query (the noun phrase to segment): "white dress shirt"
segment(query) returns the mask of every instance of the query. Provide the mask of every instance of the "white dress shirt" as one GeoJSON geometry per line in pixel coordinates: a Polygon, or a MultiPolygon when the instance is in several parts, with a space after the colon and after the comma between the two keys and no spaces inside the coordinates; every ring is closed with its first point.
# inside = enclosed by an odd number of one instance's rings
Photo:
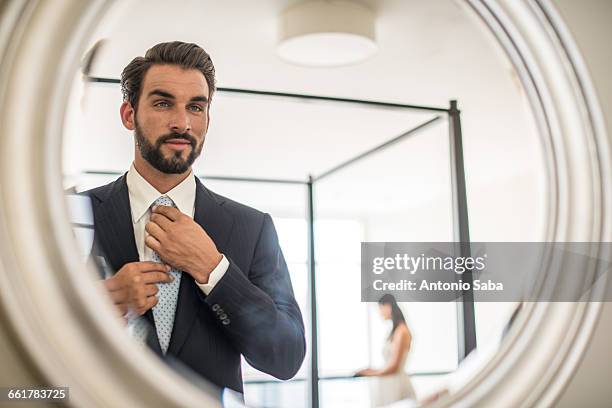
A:
{"type": "MultiPolygon", "coordinates": [[[[138,251],[140,261],[152,261],[153,250],[145,245],[145,239],[148,234],[145,229],[151,215],[151,206],[161,196],[167,196],[173,201],[179,211],[187,215],[193,219],[195,208],[196,182],[192,172],[180,183],[165,194],[161,194],[142,177],[132,164],[127,175],[127,182],[136,247],[138,251]]],[[[229,266],[227,258],[223,255],[222,259],[209,276],[208,284],[200,284],[194,281],[206,295],[210,293],[219,280],[223,277],[229,266]]]]}

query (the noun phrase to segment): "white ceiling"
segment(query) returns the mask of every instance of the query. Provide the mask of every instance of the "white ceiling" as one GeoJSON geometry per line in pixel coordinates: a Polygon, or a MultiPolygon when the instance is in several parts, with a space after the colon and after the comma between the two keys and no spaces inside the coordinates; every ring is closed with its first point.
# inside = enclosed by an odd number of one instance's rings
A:
{"type": "MultiPolygon", "coordinates": [[[[520,87],[511,68],[489,35],[461,3],[448,0],[382,0],[361,2],[376,10],[378,52],[373,58],[357,65],[333,68],[309,68],[290,65],[276,55],[276,20],[281,10],[296,1],[198,0],[177,2],[143,1],[119,1],[92,35],[91,43],[106,38],[91,75],[116,78],[129,61],[157,42],[179,40],[197,42],[210,53],[215,64],[219,86],[447,107],[450,99],[457,99],[461,108],[468,187],[473,189],[501,180],[528,174],[541,175],[543,166],[538,139],[525,105],[520,87]]],[[[308,103],[259,97],[239,97],[219,93],[212,102],[211,123],[203,155],[196,164],[197,174],[300,179],[320,173],[433,117],[429,114],[324,103],[308,103]]],[[[334,213],[350,207],[356,212],[412,207],[436,197],[447,197],[450,192],[448,154],[447,121],[440,121],[431,128],[339,173],[327,183],[329,201],[319,207],[334,213]],[[376,188],[386,191],[395,187],[398,191],[382,201],[378,195],[363,193],[376,188]]],[[[74,177],[86,170],[126,171],[133,156],[131,135],[121,127],[118,112],[121,97],[117,85],[90,84],[84,88],[76,76],[71,108],[67,115],[64,160],[65,173],[74,177]]],[[[241,196],[242,188],[220,187],[225,192],[241,196]]],[[[263,203],[270,195],[261,193],[263,203]]]]}

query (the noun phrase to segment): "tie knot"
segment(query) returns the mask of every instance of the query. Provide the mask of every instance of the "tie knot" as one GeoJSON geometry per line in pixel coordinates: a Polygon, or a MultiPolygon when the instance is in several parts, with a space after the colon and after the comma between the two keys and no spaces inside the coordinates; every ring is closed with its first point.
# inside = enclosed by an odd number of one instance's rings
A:
{"type": "Polygon", "coordinates": [[[154,205],[160,206],[158,205],[169,206],[174,207],[174,202],[169,197],[165,196],[161,196],[155,200],[154,205]]]}

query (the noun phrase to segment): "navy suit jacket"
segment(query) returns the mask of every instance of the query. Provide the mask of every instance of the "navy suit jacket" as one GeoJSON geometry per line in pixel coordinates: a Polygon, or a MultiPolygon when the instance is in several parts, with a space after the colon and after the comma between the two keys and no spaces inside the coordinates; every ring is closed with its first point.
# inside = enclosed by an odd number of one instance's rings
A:
{"type": "MultiPolygon", "coordinates": [[[[147,341],[150,348],[162,358],[178,360],[195,372],[220,387],[228,387],[239,392],[243,391],[240,358],[241,353],[253,367],[280,379],[288,379],[294,376],[302,363],[305,353],[304,325],[300,311],[294,297],[288,271],[271,217],[266,214],[211,192],[196,178],[195,221],[207,232],[219,250],[229,261],[229,269],[208,295],[204,294],[189,274],[183,273],[181,281],[173,331],[166,355],[162,354],[155,329],[147,341]]],[[[82,193],[91,196],[95,226],[95,252],[104,257],[111,268],[116,272],[125,264],[139,260],[134,234],[126,178],[125,174],[114,182],[82,193]]],[[[153,313],[149,310],[145,316],[154,327],[153,313]]]]}

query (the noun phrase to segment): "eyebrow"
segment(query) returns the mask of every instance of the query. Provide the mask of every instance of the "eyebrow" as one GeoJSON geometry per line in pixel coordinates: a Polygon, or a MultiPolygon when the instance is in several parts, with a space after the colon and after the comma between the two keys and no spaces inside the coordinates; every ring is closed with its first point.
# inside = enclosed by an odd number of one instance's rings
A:
{"type": "MultiPolygon", "coordinates": [[[[148,93],[148,97],[154,96],[158,96],[169,99],[176,99],[175,96],[168,92],[158,89],[154,89],[148,93]]],[[[206,96],[202,95],[198,95],[191,98],[189,102],[201,102],[208,103],[208,99],[206,96]]]]}

